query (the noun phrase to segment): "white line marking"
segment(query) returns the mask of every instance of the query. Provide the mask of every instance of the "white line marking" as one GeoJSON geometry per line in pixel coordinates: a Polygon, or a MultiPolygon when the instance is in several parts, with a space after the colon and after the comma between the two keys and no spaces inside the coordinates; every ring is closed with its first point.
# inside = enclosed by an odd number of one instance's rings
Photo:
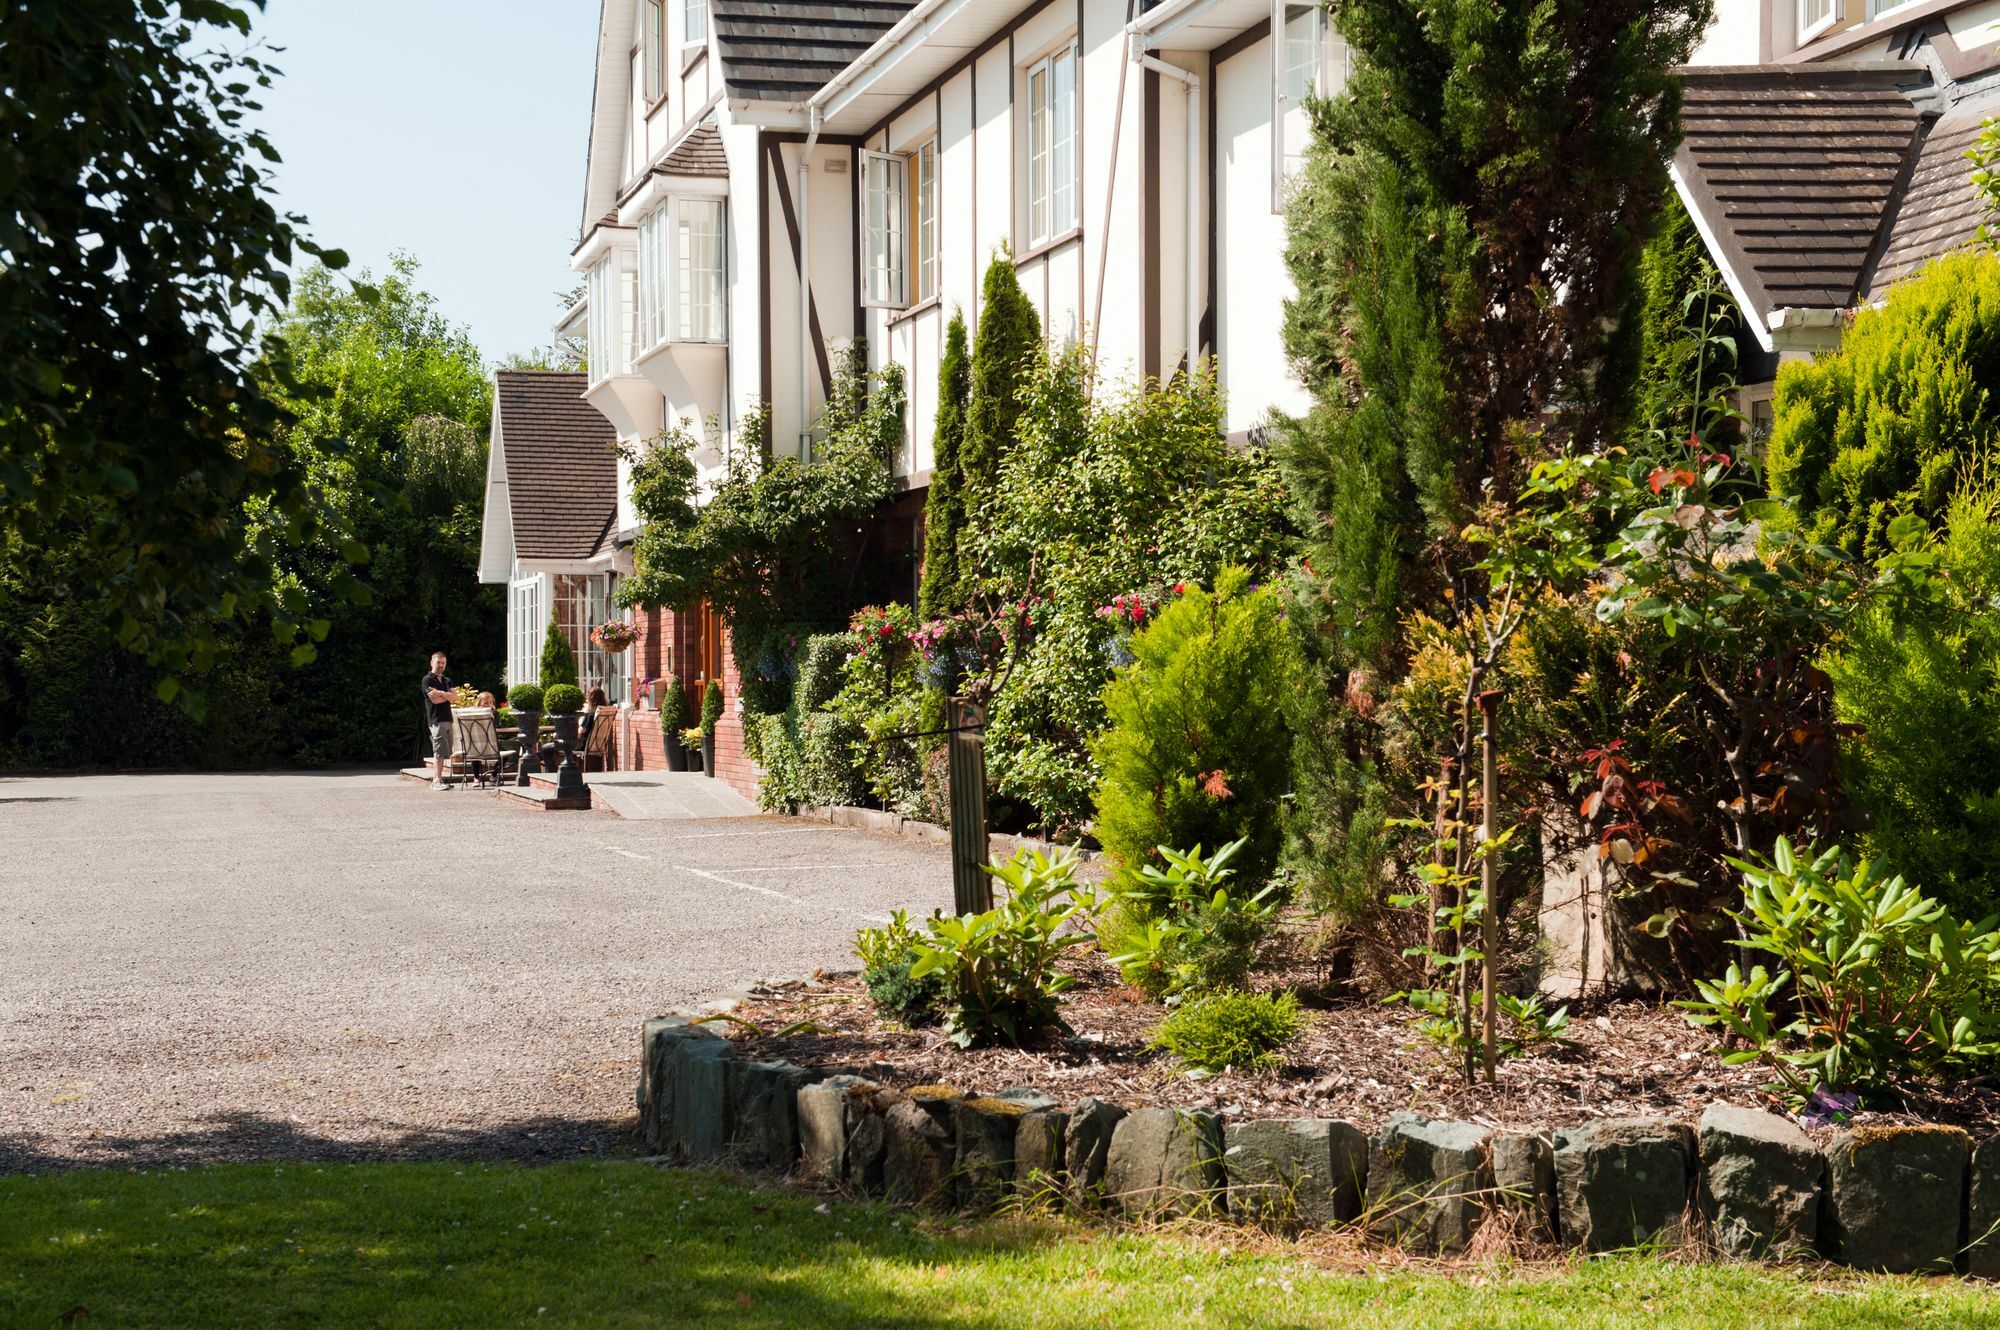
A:
{"type": "Polygon", "coordinates": [[[634,852],[615,846],[604,846],[605,849],[613,853],[635,860],[650,860],[651,856],[634,852]]]}
{"type": "Polygon", "coordinates": [[[703,833],[692,835],[671,837],[674,841],[679,841],[768,836],[831,833],[849,829],[829,826],[827,827],[775,829],[759,831],[742,831],[719,833],[703,833]]]}
{"type": "Polygon", "coordinates": [[[783,900],[809,908],[814,908],[811,902],[767,888],[734,880],[710,871],[683,865],[669,865],[669,866],[711,881],[783,900]]]}
{"type": "Polygon", "coordinates": [[[730,871],[741,872],[832,871],[850,869],[872,869],[902,867],[907,865],[892,863],[855,863],[851,864],[810,864],[745,867],[735,867],[730,871]]]}

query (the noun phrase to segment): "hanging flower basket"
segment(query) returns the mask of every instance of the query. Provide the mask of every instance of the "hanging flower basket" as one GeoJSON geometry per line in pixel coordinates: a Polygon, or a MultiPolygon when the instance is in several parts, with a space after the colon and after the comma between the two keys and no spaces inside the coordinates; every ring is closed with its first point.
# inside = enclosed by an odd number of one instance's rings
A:
{"type": "Polygon", "coordinates": [[[626,650],[639,640],[639,630],[628,621],[618,620],[605,623],[593,628],[590,633],[591,641],[603,651],[615,654],[626,650]]]}

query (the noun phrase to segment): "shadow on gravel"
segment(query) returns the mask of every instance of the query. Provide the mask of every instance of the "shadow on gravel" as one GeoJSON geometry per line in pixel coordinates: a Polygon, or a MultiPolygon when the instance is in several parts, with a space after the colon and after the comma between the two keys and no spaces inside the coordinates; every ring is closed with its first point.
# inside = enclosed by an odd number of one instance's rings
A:
{"type": "Polygon", "coordinates": [[[0,1174],[41,1173],[88,1168],[149,1168],[227,1163],[410,1161],[468,1161],[536,1163],[629,1157],[639,1154],[635,1121],[529,1118],[478,1129],[417,1131],[370,1140],[345,1140],[313,1133],[285,1120],[255,1113],[215,1113],[198,1128],[145,1137],[107,1135],[63,1144],[39,1134],[0,1133],[0,1174]]]}

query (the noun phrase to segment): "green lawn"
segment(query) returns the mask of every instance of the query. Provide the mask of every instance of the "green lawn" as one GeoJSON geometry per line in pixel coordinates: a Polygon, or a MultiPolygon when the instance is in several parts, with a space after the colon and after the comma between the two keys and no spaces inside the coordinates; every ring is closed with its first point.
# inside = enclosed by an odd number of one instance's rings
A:
{"type": "Polygon", "coordinates": [[[1387,1263],[1370,1272],[1313,1264],[1278,1246],[1261,1255],[1173,1235],[1107,1235],[1061,1222],[1005,1220],[956,1227],[873,1206],[830,1203],[796,1190],[625,1162],[530,1168],[474,1165],[234,1166],[145,1173],[95,1172],[0,1178],[0,1327],[52,1326],[81,1305],[91,1326],[505,1326],[956,1327],[1217,1326],[1564,1327],[1815,1327],[2000,1326],[2000,1294],[1952,1281],[1895,1280],[1613,1258],[1548,1270],[1482,1266],[1435,1273],[1387,1263]]]}

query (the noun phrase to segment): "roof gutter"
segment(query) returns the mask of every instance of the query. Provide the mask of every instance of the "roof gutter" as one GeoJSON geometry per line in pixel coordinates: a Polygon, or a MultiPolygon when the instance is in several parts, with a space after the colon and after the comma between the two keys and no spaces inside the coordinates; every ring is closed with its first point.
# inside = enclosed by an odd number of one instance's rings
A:
{"type": "Polygon", "coordinates": [[[822,114],[835,97],[848,88],[892,51],[913,35],[928,37],[936,25],[935,21],[944,9],[961,6],[966,0],[921,0],[918,4],[870,47],[832,78],[800,106],[822,114]]]}

